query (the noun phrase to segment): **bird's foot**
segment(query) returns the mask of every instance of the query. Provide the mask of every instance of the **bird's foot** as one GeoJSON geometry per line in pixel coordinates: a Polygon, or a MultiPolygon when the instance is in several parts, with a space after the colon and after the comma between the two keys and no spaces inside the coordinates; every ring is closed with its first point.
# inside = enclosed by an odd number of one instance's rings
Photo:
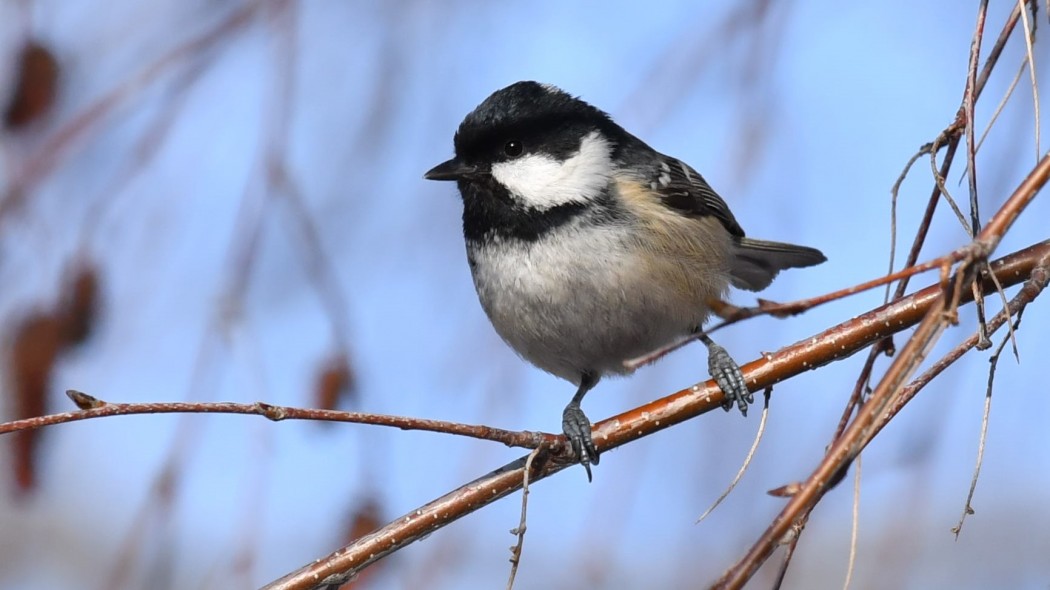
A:
{"type": "Polygon", "coordinates": [[[592,426],[589,420],[578,403],[570,403],[563,412],[563,430],[573,452],[587,472],[588,482],[592,479],[590,464],[598,465],[599,461],[599,454],[595,447],[591,434],[592,426]]]}
{"type": "Polygon", "coordinates": [[[723,408],[729,412],[735,403],[743,415],[747,415],[748,405],[754,401],[753,395],[748,389],[743,375],[740,368],[724,348],[708,339],[705,343],[709,352],[709,371],[724,394],[723,408]]]}

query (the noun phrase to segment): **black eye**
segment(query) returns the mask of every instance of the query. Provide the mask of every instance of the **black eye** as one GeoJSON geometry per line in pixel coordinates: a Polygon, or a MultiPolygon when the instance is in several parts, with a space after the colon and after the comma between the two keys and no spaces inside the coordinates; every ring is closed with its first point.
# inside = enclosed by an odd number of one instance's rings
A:
{"type": "Polygon", "coordinates": [[[521,142],[516,140],[511,140],[506,143],[503,149],[505,154],[510,157],[516,157],[521,155],[523,151],[523,146],[521,142]]]}

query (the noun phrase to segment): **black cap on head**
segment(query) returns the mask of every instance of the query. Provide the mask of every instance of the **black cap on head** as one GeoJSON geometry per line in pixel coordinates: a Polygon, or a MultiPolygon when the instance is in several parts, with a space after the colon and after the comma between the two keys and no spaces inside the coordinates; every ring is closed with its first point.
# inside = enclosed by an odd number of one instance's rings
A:
{"type": "Polygon", "coordinates": [[[598,123],[610,121],[608,115],[596,108],[550,84],[543,84],[533,81],[521,81],[494,92],[465,117],[459,129],[492,127],[519,123],[523,121],[540,122],[549,119],[589,120],[598,123]]]}
{"type": "Polygon", "coordinates": [[[568,157],[579,148],[581,137],[597,129],[613,136],[618,127],[606,113],[551,85],[530,81],[521,81],[496,91],[465,117],[458,130],[454,140],[457,157],[466,160],[487,160],[498,159],[505,142],[512,140],[523,142],[525,151],[541,150],[556,156],[568,157]]]}

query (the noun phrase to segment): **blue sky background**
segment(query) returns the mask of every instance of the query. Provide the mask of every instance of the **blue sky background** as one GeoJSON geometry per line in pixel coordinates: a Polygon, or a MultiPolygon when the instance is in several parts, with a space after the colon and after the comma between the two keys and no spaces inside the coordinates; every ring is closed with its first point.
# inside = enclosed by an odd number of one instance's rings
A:
{"type": "MultiPolygon", "coordinates": [[[[73,387],[112,401],[223,400],[309,406],[317,368],[345,338],[359,388],[352,409],[556,432],[572,387],[520,361],[496,336],[479,308],[465,263],[458,197],[450,184],[423,182],[422,172],[450,156],[452,134],[464,115],[490,93],[521,78],[554,83],[598,106],[654,147],[694,165],[727,200],[749,235],[818,246],[830,262],[783,275],[761,297],[787,301],[841,288],[886,272],[890,188],[910,156],[950,123],[961,100],[977,3],[888,1],[879,3],[773,2],[761,23],[731,2],[587,3],[267,2],[215,42],[165,61],[164,57],[250,3],[120,1],[106,4],[60,1],[0,4],[0,96],[10,92],[15,51],[27,34],[48,43],[62,63],[60,99],[50,117],[24,132],[0,134],[0,187],[5,195],[45,153],[52,166],[28,187],[24,206],[0,220],[0,313],[6,333],[28,312],[57,300],[62,273],[79,256],[99,262],[105,313],[89,344],[61,362],[53,378],[53,409],[68,409],[61,391],[73,387]],[[117,97],[70,142],[51,142],[106,95],[117,97]],[[270,181],[276,163],[287,172],[299,200],[270,181]],[[313,230],[303,231],[301,202],[313,230]]],[[[348,516],[373,497],[387,521],[523,453],[480,441],[362,426],[273,423],[249,416],[187,415],[103,419],[50,428],[42,440],[39,489],[29,498],[0,494],[0,588],[253,588],[342,545],[348,516]],[[164,469],[176,474],[169,505],[155,491],[164,469]]],[[[604,455],[591,485],[577,468],[534,486],[517,588],[698,587],[713,579],[747,550],[783,504],[764,491],[805,477],[821,458],[863,361],[862,354],[776,386],[767,432],[752,467],[735,492],[701,525],[693,522],[731,480],[752,441],[759,416],[713,413],[604,455]]],[[[920,395],[864,453],[856,587],[1045,588],[1050,581],[1048,391],[1040,369],[1050,347],[1047,306],[1041,300],[1027,310],[1018,338],[1022,364],[1004,356],[998,373],[984,465],[970,517],[958,542],[950,532],[962,511],[977,448],[989,353],[967,355],[920,395]]],[[[372,580],[376,588],[503,587],[520,504],[515,495],[430,536],[381,564],[372,580]]],[[[1035,144],[1031,87],[1026,74],[979,155],[978,181],[985,215],[1005,199],[1047,146],[1035,144]]],[[[830,493],[809,520],[787,587],[839,587],[846,572],[852,491],[848,482],[830,493]]],[[[784,320],[758,318],[723,331],[718,338],[742,364],[880,304],[879,290],[784,320]]],[[[706,379],[706,353],[694,345],[627,379],[604,381],[585,403],[596,420],[706,379]]],[[[925,158],[903,185],[899,207],[902,250],[906,249],[933,182],[925,158]]],[[[982,131],[1021,62],[1024,47],[1015,33],[977,111],[982,131]]],[[[1050,206],[1039,198],[1004,241],[1000,254],[1047,238],[1050,206]]],[[[966,236],[945,206],[940,208],[923,259],[965,244],[966,236]]],[[[933,352],[942,354],[973,329],[972,309],[933,352]]],[[[991,2],[986,49],[1014,4],[991,2]]],[[[1038,80],[1048,79],[1043,39],[1036,46],[1038,80]]],[[[948,185],[964,201],[960,158],[948,185]]],[[[10,456],[0,457],[0,484],[8,477],[10,456]]],[[[772,571],[762,571],[754,587],[768,587],[772,571]]],[[[735,303],[753,303],[754,294],[733,293],[735,303]]]]}

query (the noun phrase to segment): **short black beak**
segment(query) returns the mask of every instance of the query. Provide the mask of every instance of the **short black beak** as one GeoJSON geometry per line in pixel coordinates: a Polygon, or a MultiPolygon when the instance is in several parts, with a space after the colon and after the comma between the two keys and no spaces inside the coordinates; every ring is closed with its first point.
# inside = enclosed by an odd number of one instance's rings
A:
{"type": "Polygon", "coordinates": [[[459,180],[473,175],[477,173],[477,166],[469,165],[457,159],[453,158],[438,165],[425,173],[424,178],[430,180],[439,180],[444,181],[459,180]]]}

